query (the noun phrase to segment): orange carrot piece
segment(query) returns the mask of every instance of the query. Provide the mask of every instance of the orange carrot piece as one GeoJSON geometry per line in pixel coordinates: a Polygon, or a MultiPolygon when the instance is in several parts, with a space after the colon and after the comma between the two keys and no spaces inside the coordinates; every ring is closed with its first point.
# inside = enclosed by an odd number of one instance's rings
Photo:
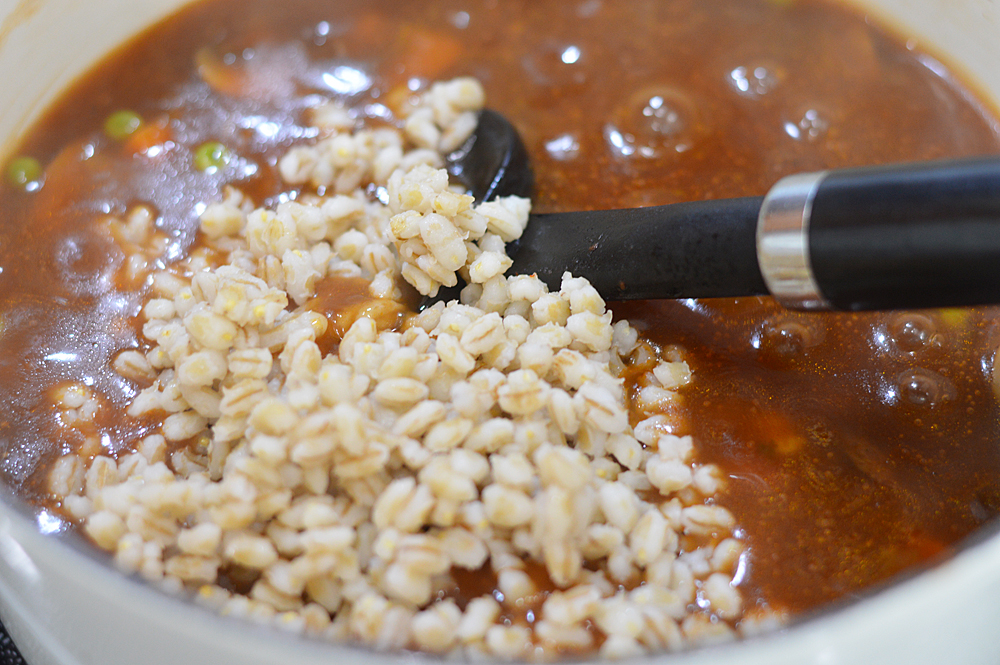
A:
{"type": "Polygon", "coordinates": [[[207,47],[199,50],[194,57],[199,76],[215,91],[231,97],[241,97],[246,96],[249,85],[244,70],[240,68],[226,64],[212,51],[207,47]]]}
{"type": "Polygon", "coordinates": [[[134,132],[124,144],[125,150],[134,154],[148,154],[151,149],[165,144],[172,139],[172,133],[166,118],[162,118],[143,126],[134,132]]]}

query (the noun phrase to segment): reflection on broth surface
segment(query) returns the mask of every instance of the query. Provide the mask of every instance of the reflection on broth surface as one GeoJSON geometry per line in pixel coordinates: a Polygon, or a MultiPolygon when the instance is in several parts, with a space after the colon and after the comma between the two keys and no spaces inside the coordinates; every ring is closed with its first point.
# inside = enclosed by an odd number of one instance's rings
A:
{"type": "MultiPolygon", "coordinates": [[[[210,0],[193,5],[119,51],[73,88],[25,139],[18,153],[39,160],[39,172],[24,160],[14,163],[0,192],[0,398],[10,405],[0,425],[0,468],[7,483],[38,505],[71,517],[46,476],[62,455],[122,457],[160,429],[166,410],[128,416],[124,410],[154,379],[121,359],[121,350],[152,351],[157,344],[143,336],[142,306],[154,295],[150,274],[165,270],[184,280],[225,263],[233,244],[205,232],[198,218],[232,186],[266,208],[333,195],[336,183],[289,184],[279,165],[292,145],[314,144],[325,135],[307,112],[332,97],[350,108],[349,124],[397,126],[406,107],[434,81],[470,75],[482,81],[488,104],[512,119],[525,138],[536,170],[535,212],[622,207],[762,194],[780,177],[795,172],[878,163],[994,153],[1000,148],[996,119],[936,63],[848,11],[811,0],[755,2],[732,0],[636,0],[630,3],[468,0],[297,2],[294,10],[275,2],[210,0]]],[[[628,319],[645,340],[624,369],[633,427],[651,413],[637,406],[657,364],[691,367],[691,381],[659,405],[671,434],[693,436],[696,465],[718,465],[726,482],[701,477],[708,504],[729,508],[746,551],[735,550],[729,577],[749,610],[808,611],[840,598],[850,598],[916,564],[935,560],[1000,510],[1000,427],[991,369],[1000,334],[996,309],[807,316],[755,299],[612,304],[615,320],[628,319]]],[[[329,275],[313,281],[309,295],[293,302],[323,320],[315,341],[322,355],[333,354],[361,316],[402,335],[419,327],[393,299],[371,297],[367,279],[329,275]]],[[[484,562],[454,571],[437,593],[466,613],[474,596],[503,597],[497,572],[484,562]]],[[[550,558],[535,557],[522,572],[535,595],[499,617],[526,626],[557,586],[550,558]]],[[[717,624],[739,625],[745,616],[709,605],[719,594],[704,575],[689,604],[717,624]]],[[[230,561],[219,569],[220,586],[249,594],[262,577],[252,565],[230,561]]],[[[213,457],[206,429],[167,444],[165,458],[180,450],[198,465],[213,457]]],[[[577,642],[559,642],[558,654],[600,648],[609,632],[596,618],[577,642]]],[[[682,532],[679,553],[721,545],[724,529],[703,541],[682,532]]],[[[388,200],[389,186],[361,181],[370,203],[388,200]]],[[[587,575],[615,566],[597,556],[583,565],[587,575]]],[[[651,504],[665,499],[648,484],[636,491],[651,504]]],[[[637,572],[616,582],[631,592],[641,578],[637,572]]],[[[656,648],[678,648],[682,643],[662,637],[656,648]]]]}

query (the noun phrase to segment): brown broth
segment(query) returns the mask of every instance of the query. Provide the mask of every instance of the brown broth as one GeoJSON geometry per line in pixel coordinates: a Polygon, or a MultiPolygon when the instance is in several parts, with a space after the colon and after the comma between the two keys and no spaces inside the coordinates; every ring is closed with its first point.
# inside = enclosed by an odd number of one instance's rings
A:
{"type": "Polygon", "coordinates": [[[987,371],[1000,338],[995,311],[812,315],[786,312],[768,299],[738,301],[668,302],[618,305],[616,314],[647,325],[643,333],[658,342],[684,345],[694,378],[684,395],[690,428],[702,459],[719,464],[731,477],[722,502],[736,514],[750,547],[752,568],[742,589],[749,595],[799,612],[860,591],[944,550],[1000,512],[1000,449],[1000,418],[987,371]],[[921,344],[901,333],[901,322],[919,322],[929,333],[921,344]],[[911,388],[913,371],[924,381],[922,391],[911,388]]]}
{"type": "Polygon", "coordinates": [[[366,316],[374,320],[379,330],[398,329],[402,324],[405,314],[403,309],[396,301],[373,298],[368,292],[369,280],[362,278],[326,277],[316,284],[316,294],[305,306],[327,318],[327,330],[316,340],[324,356],[330,353],[336,353],[343,336],[355,321],[362,316],[366,316]]]}
{"type": "MultiPolygon", "coordinates": [[[[138,390],[108,367],[115,351],[141,345],[136,320],[146,287],[121,290],[116,280],[123,258],[98,231],[102,216],[146,203],[154,209],[174,260],[197,243],[197,204],[220,199],[223,185],[234,183],[263,205],[299,195],[282,189],[275,164],[288,145],[315,136],[299,119],[312,98],[370,79],[371,85],[344,97],[363,117],[383,121],[406,83],[470,73],[484,81],[490,105],[510,117],[525,137],[537,173],[536,211],[621,207],[764,193],[780,176],[806,170],[998,152],[997,120],[957,82],[939,74],[928,58],[849,11],[811,0],[784,2],[725,0],[580,0],[297,1],[293,7],[268,0],[211,0],[193,5],[122,48],[81,81],[46,114],[19,149],[46,164],[44,185],[35,193],[0,187],[0,313],[0,397],[8,406],[0,425],[0,472],[7,483],[38,502],[46,501],[40,481],[49,459],[84,445],[86,435],[60,427],[47,392],[60,381],[85,381],[121,410],[138,390]],[[137,155],[100,133],[105,117],[125,107],[170,130],[164,150],[137,155]],[[191,171],[191,152],[206,139],[224,142],[237,157],[216,175],[191,171]],[[203,62],[233,63],[235,90],[255,93],[249,97],[218,95],[196,73],[199,52],[203,62]],[[365,76],[330,79],[340,66],[365,76]]],[[[683,405],[702,461],[719,463],[731,478],[722,500],[736,512],[751,552],[742,588],[751,601],[801,611],[859,592],[953,546],[1000,510],[998,414],[990,383],[993,353],[1000,341],[994,310],[926,314],[941,338],[914,346],[914,332],[891,315],[809,316],[785,313],[766,299],[731,302],[633,303],[614,308],[660,345],[681,344],[696,374],[683,405]],[[921,368],[915,389],[902,390],[900,376],[921,368]],[[926,398],[928,375],[939,382],[937,399],[926,398]]],[[[122,417],[90,433],[109,454],[130,447],[149,425],[122,417]]],[[[344,305],[367,306],[347,284],[326,285],[316,306],[334,323],[344,305]]]]}

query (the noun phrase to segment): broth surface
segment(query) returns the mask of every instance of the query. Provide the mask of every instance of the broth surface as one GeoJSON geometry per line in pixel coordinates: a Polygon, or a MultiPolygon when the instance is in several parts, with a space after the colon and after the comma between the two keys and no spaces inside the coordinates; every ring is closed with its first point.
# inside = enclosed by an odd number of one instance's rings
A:
{"type": "MultiPolygon", "coordinates": [[[[117,350],[143,346],[136,321],[147,285],[128,283],[122,255],[96,229],[102,216],[148,204],[175,260],[197,244],[197,205],[219,199],[225,183],[236,183],[259,203],[295,198],[277,178],[276,160],[291,144],[314,136],[300,116],[320,96],[340,96],[369,118],[381,119],[394,91],[461,74],[483,80],[489,104],[512,119],[525,138],[538,175],[534,211],[613,208],[762,194],[779,178],[797,171],[998,152],[997,120],[929,56],[907,47],[852,12],[810,0],[762,2],[727,0],[544,1],[432,0],[422,3],[300,0],[292,12],[282,2],[209,0],[190,7],[111,56],[52,109],[19,148],[47,165],[39,191],[0,189],[0,398],[9,405],[0,424],[0,469],[6,482],[49,510],[40,479],[52,458],[80,447],[83,439],[67,436],[45,395],[54,384],[82,378],[121,409],[138,391],[109,368],[117,350]],[[126,108],[170,132],[166,150],[138,152],[101,134],[106,116],[126,108]],[[209,140],[224,142],[235,158],[215,174],[192,173],[189,164],[196,147],[209,140]],[[236,67],[245,96],[218,95],[197,73],[195,64],[236,67]]],[[[1000,511],[1000,424],[990,376],[1000,335],[995,310],[858,315],[803,315],[783,311],[767,299],[632,303],[612,308],[660,346],[682,345],[696,375],[682,406],[702,460],[720,464],[731,477],[722,497],[744,528],[750,554],[741,587],[749,602],[799,612],[857,593],[917,563],[939,556],[1000,511]]],[[[151,425],[124,416],[96,423],[105,453],[129,449],[151,425]]],[[[355,302],[347,291],[330,299],[355,302]]]]}

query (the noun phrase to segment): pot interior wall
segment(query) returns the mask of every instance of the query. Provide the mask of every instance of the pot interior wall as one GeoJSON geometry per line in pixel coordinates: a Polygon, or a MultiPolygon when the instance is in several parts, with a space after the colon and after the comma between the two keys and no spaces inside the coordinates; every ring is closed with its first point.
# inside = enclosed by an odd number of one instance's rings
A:
{"type": "Polygon", "coordinates": [[[938,58],[995,109],[1000,108],[1000,42],[996,38],[1000,31],[1000,6],[992,0],[850,0],[849,4],[860,7],[881,23],[895,29],[897,33],[912,36],[914,45],[938,58]]]}
{"type": "Polygon", "coordinates": [[[187,3],[188,0],[0,0],[0,78],[4,83],[0,90],[0,155],[7,155],[13,150],[19,137],[63,89],[110,50],[147,26],[187,3]]]}

